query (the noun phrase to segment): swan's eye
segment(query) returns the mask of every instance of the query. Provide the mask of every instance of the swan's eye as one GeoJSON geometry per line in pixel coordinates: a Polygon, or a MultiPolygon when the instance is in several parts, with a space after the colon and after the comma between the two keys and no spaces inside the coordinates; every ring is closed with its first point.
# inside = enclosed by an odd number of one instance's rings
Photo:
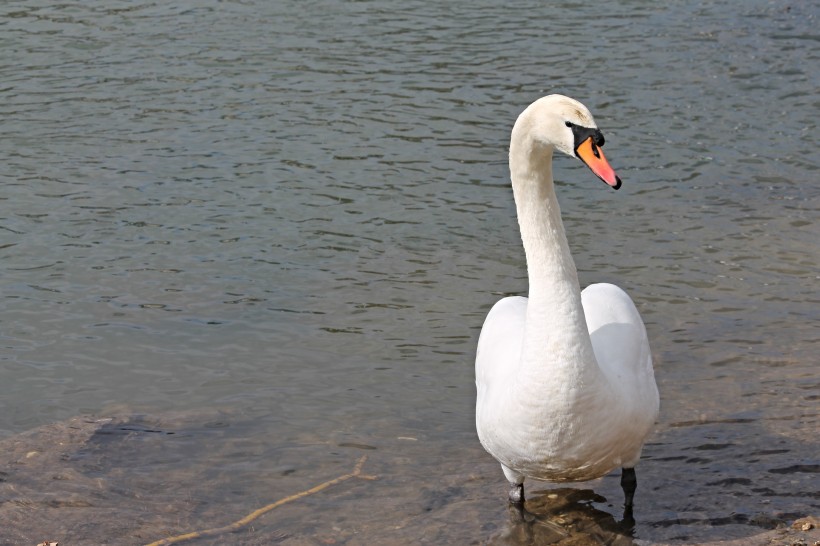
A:
{"type": "Polygon", "coordinates": [[[565,124],[566,126],[572,128],[574,124],[572,122],[566,121],[565,124]]]}

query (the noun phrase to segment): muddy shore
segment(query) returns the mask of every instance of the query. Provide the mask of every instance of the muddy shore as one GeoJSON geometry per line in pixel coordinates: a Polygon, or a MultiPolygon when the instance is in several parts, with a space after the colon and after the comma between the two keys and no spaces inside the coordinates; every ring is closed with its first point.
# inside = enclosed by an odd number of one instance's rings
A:
{"type": "MultiPolygon", "coordinates": [[[[230,454],[242,451],[241,439],[225,435],[226,423],[236,418],[227,412],[213,411],[153,417],[144,415],[83,416],[47,425],[0,440],[0,544],[33,546],[45,542],[59,542],[60,546],[92,545],[143,545],[185,533],[227,525],[249,514],[248,506],[262,506],[347,475],[323,489],[295,498],[227,534],[196,538],[187,544],[295,545],[352,544],[410,544],[414,537],[423,543],[497,544],[502,545],[543,544],[580,545],[585,544],[646,545],[655,543],[631,537],[628,525],[593,507],[595,494],[591,490],[560,488],[533,495],[524,514],[510,514],[505,523],[482,521],[475,500],[496,488],[482,475],[483,468],[448,476],[438,491],[401,475],[380,476],[386,469],[367,445],[343,447],[358,449],[359,457],[370,456],[361,473],[372,480],[349,476],[356,460],[345,451],[309,477],[292,478],[297,469],[281,468],[278,477],[259,476],[274,481],[269,498],[247,498],[226,467],[214,468],[213,460],[231,460],[230,454]],[[388,519],[373,510],[373,500],[382,508],[398,496],[397,486],[404,492],[402,504],[417,503],[424,507],[416,516],[411,512],[388,519]]],[[[744,538],[710,543],[727,546],[754,545],[812,545],[820,543],[818,520],[809,513],[785,525],[781,522],[754,522],[744,538]]]]}

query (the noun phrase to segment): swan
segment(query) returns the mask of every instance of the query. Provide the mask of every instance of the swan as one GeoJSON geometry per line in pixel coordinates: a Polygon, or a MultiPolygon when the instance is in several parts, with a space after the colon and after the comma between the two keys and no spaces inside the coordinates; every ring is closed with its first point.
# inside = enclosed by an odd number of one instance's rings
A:
{"type": "Polygon", "coordinates": [[[509,501],[523,506],[525,477],[555,482],[586,481],[600,477],[621,466],[621,483],[630,515],[637,482],[634,470],[646,438],[658,416],[659,398],[645,326],[631,298],[620,288],[611,284],[593,284],[581,291],[564,230],[553,184],[552,159],[554,149],[580,159],[604,182],[616,190],[622,183],[603,154],[604,138],[588,109],[576,100],[560,95],[549,95],[535,101],[519,115],[510,135],[509,166],[519,226],[527,264],[529,297],[507,297],[497,302],[487,315],[479,337],[475,364],[477,393],[476,426],[480,443],[499,462],[510,485],[509,501]]]}

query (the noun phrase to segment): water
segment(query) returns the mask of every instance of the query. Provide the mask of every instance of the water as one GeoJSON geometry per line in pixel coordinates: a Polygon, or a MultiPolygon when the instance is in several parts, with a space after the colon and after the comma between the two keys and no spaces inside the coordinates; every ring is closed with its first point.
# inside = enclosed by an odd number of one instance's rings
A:
{"type": "MultiPolygon", "coordinates": [[[[526,278],[506,165],[506,148],[513,119],[530,101],[550,92],[569,94],[589,106],[607,137],[607,155],[625,182],[614,194],[570,158],[555,161],[564,220],[582,282],[616,281],[635,298],[649,330],[662,402],[661,416],[639,466],[635,537],[652,543],[748,537],[818,510],[817,250],[817,14],[811,2],[764,2],[579,3],[287,2],[236,1],[51,3],[29,0],[0,7],[0,154],[4,168],[0,204],[1,334],[0,438],[82,414],[148,414],[180,433],[164,439],[176,458],[151,457],[156,445],[108,459],[121,487],[143,499],[108,498],[106,518],[120,520],[121,535],[90,538],[71,525],[58,540],[139,543],[236,519],[266,503],[347,472],[363,452],[379,480],[351,482],[264,516],[255,531],[284,541],[522,543],[504,505],[504,478],[474,436],[473,360],[476,338],[487,309],[503,295],[526,292],[526,278]],[[191,507],[188,517],[136,537],[125,516],[156,517],[157,483],[175,483],[191,507]]],[[[621,495],[614,475],[577,488],[596,492],[575,504],[618,517],[621,495]]],[[[8,537],[45,538],[35,531],[49,520],[44,509],[21,516],[8,537]]]]}

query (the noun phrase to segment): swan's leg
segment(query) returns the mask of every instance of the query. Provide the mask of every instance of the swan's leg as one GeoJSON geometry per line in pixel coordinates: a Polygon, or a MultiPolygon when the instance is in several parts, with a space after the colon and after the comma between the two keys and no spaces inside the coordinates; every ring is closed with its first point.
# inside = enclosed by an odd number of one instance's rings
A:
{"type": "Polygon", "coordinates": [[[506,477],[510,484],[510,488],[508,496],[510,504],[522,505],[525,501],[523,484],[525,477],[521,474],[509,468],[502,464],[502,469],[506,477]]]}
{"type": "Polygon", "coordinates": [[[510,489],[508,494],[509,502],[516,505],[523,505],[525,501],[523,483],[518,483],[510,482],[510,489]]]}
{"type": "Polygon", "coordinates": [[[621,486],[624,492],[625,500],[625,508],[630,509],[632,508],[634,495],[637,487],[637,481],[634,468],[622,468],[621,482],[621,486]]]}

